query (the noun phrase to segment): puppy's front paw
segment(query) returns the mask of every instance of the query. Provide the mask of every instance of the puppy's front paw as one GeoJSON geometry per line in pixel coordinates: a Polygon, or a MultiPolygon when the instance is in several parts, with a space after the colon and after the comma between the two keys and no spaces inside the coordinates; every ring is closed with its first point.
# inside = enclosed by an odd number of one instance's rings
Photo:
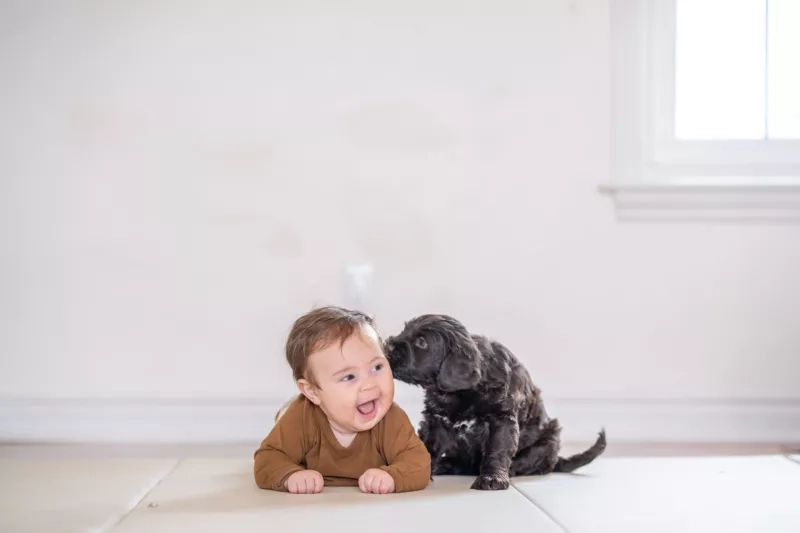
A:
{"type": "Polygon", "coordinates": [[[480,490],[504,490],[508,489],[510,483],[508,474],[502,473],[490,475],[481,475],[472,484],[471,489],[480,490]]]}

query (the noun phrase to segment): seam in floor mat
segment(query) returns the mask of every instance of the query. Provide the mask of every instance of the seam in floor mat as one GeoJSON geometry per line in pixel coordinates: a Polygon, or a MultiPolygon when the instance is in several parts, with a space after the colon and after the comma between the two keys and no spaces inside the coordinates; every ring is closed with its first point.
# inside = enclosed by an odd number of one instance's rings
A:
{"type": "Polygon", "coordinates": [[[564,532],[569,533],[569,530],[562,524],[552,515],[540,506],[530,497],[526,494],[520,490],[512,483],[509,488],[512,488],[519,494],[528,501],[535,507],[538,509],[564,532]]]}
{"type": "Polygon", "coordinates": [[[793,454],[783,455],[781,456],[783,457],[792,463],[796,465],[800,466],[800,459],[795,458],[795,454],[796,456],[798,454],[791,453],[793,454]]]}
{"type": "Polygon", "coordinates": [[[124,521],[150,494],[158,486],[175,471],[184,460],[184,458],[176,460],[174,465],[153,483],[133,499],[133,504],[126,509],[119,515],[113,518],[95,529],[91,530],[91,533],[109,533],[124,521]]]}

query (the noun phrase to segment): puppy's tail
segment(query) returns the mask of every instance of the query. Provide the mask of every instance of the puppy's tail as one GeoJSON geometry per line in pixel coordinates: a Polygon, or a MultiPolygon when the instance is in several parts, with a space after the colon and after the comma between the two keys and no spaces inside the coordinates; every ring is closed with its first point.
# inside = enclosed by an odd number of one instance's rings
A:
{"type": "Polygon", "coordinates": [[[602,428],[595,443],[588,449],[582,452],[566,458],[559,457],[553,472],[569,473],[592,462],[596,458],[603,453],[606,447],[606,439],[605,430],[602,428]]]}

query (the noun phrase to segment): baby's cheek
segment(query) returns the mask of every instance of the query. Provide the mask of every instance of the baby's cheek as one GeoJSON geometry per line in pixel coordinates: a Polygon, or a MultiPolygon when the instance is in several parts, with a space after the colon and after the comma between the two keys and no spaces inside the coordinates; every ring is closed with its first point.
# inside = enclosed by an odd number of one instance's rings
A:
{"type": "Polygon", "coordinates": [[[352,410],[355,409],[358,403],[358,394],[357,390],[351,390],[342,395],[341,402],[342,409],[352,410]]]}
{"type": "Polygon", "coordinates": [[[394,381],[393,377],[391,373],[387,372],[385,378],[384,390],[387,395],[393,398],[394,392],[394,381]]]}

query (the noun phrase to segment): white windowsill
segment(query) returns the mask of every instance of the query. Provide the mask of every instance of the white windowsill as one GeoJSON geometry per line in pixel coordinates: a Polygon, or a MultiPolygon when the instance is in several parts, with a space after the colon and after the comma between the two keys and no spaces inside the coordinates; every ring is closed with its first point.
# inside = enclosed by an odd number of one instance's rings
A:
{"type": "Polygon", "coordinates": [[[721,180],[658,182],[608,183],[600,186],[600,191],[611,197],[618,217],[622,220],[689,220],[761,221],[800,222],[800,180],[794,178],[754,179],[737,178],[721,180]]]}

